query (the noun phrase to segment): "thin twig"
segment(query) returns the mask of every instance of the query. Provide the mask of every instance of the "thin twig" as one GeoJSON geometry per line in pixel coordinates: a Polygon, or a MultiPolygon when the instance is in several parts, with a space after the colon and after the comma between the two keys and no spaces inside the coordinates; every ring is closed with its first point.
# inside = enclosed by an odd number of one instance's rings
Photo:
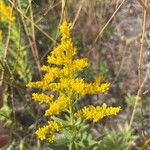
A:
{"type": "Polygon", "coordinates": [[[40,18],[36,21],[35,22],[36,24],[40,22],[44,17],[45,16],[47,15],[50,10],[54,8],[60,4],[60,1],[58,2],[52,6],[50,5],[40,18]]]}
{"type": "Polygon", "coordinates": [[[88,52],[87,54],[89,55],[93,50],[95,45],[99,38],[102,34],[106,28],[112,20],[118,11],[124,3],[126,0],[122,0],[121,4],[120,4],[111,16],[107,22],[99,32],[96,37],[92,45],[92,47],[88,52]]]}
{"type": "Polygon", "coordinates": [[[29,4],[30,12],[31,22],[32,20],[31,24],[32,34],[32,41],[34,49],[34,51],[36,58],[37,65],[39,72],[41,78],[42,76],[41,69],[39,68],[41,68],[39,56],[37,47],[36,43],[35,32],[34,20],[32,8],[32,4],[31,0],[28,0],[29,4]]]}
{"type": "MultiPolygon", "coordinates": [[[[140,88],[142,83],[141,84],[142,78],[142,67],[141,69],[143,58],[142,59],[143,55],[144,40],[145,36],[146,24],[147,15],[147,11],[148,10],[144,9],[144,15],[142,29],[142,35],[140,44],[140,48],[138,52],[139,52],[138,63],[138,88],[140,88]]],[[[142,126],[141,124],[142,128],[143,129],[145,128],[143,128],[144,126],[144,122],[143,118],[144,119],[143,104],[143,100],[141,90],[139,94],[139,95],[141,98],[141,108],[142,122],[142,126]]],[[[147,8],[147,0],[145,0],[144,3],[144,4],[147,8]]]]}
{"type": "Polygon", "coordinates": [[[143,8],[148,12],[146,13],[150,15],[150,8],[146,7],[148,6],[146,5],[145,4],[142,0],[138,0],[138,1],[143,8]]]}
{"type": "MultiPolygon", "coordinates": [[[[30,22],[32,22],[31,18],[30,20],[26,15],[23,15],[25,14],[21,11],[22,10],[15,6],[15,5],[11,0],[7,0],[10,2],[8,3],[11,3],[14,8],[22,15],[20,16],[24,16],[22,17],[26,19],[30,22]]],[[[33,23],[34,26],[42,33],[49,39],[53,42],[55,43],[56,41],[47,33],[40,28],[37,24],[33,23]]]]}
{"type": "Polygon", "coordinates": [[[150,65],[147,65],[147,71],[145,77],[138,90],[137,95],[137,96],[134,106],[131,116],[131,118],[129,124],[130,129],[131,128],[133,121],[135,113],[136,108],[138,103],[139,98],[142,92],[144,86],[149,77],[150,73],[150,65]]]}
{"type": "MultiPolygon", "coordinates": [[[[39,66],[39,62],[37,61],[39,61],[36,54],[35,53],[34,47],[33,46],[33,42],[29,36],[29,32],[27,26],[23,17],[20,13],[19,13],[23,28],[25,34],[29,43],[30,48],[32,52],[36,65],[39,66]]],[[[19,9],[21,9],[21,5],[19,0],[18,1],[17,0],[19,9]]],[[[38,66],[38,71],[41,76],[41,70],[38,66]]]]}
{"type": "Polygon", "coordinates": [[[74,19],[72,23],[72,29],[75,24],[78,18],[80,13],[83,6],[84,0],[82,0],[80,4],[79,8],[74,19]]]}

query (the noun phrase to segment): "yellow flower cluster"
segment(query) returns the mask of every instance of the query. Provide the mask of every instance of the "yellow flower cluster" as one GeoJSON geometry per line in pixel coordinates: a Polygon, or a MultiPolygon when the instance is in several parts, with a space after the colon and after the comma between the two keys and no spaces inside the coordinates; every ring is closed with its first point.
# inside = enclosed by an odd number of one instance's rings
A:
{"type": "Polygon", "coordinates": [[[65,91],[65,93],[70,93],[70,95],[75,96],[79,95],[78,96],[78,98],[79,98],[85,95],[86,94],[95,94],[102,93],[108,90],[110,86],[110,84],[108,83],[103,83],[99,85],[98,86],[96,82],[94,83],[85,83],[83,79],[79,78],[61,78],[59,83],[53,83],[49,85],[49,88],[54,90],[57,91],[61,91],[61,92],[65,91]]]}
{"type": "Polygon", "coordinates": [[[56,100],[53,102],[48,105],[50,105],[48,109],[46,110],[45,115],[46,116],[53,116],[57,115],[64,109],[68,106],[69,102],[70,99],[64,95],[60,95],[57,100],[56,100]]]}
{"type": "Polygon", "coordinates": [[[5,3],[1,0],[0,3],[0,21],[5,22],[14,21],[15,19],[15,17],[11,15],[11,11],[10,7],[5,5],[5,3]]]}
{"type": "Polygon", "coordinates": [[[36,133],[41,140],[47,140],[49,142],[53,142],[55,139],[55,132],[57,132],[61,130],[62,126],[57,123],[53,121],[48,121],[48,124],[44,126],[43,127],[38,129],[36,132],[36,133]]]}
{"type": "Polygon", "coordinates": [[[32,99],[40,103],[40,104],[45,103],[49,103],[47,104],[51,103],[54,97],[53,95],[49,95],[51,96],[41,93],[42,94],[34,93],[32,95],[32,99]]]}
{"type": "MultiPolygon", "coordinates": [[[[95,94],[102,93],[108,90],[111,84],[105,82],[102,77],[97,77],[94,83],[86,83],[83,79],[78,77],[78,72],[82,71],[86,67],[88,66],[88,61],[86,58],[76,59],[74,58],[77,53],[77,48],[74,46],[71,35],[71,25],[64,21],[60,28],[62,35],[60,44],[56,46],[48,57],[48,66],[44,65],[41,69],[45,74],[41,81],[33,82],[28,83],[27,87],[31,87],[38,88],[44,90],[50,90],[54,92],[59,93],[59,97],[54,97],[51,95],[41,94],[35,93],[31,96],[34,100],[40,103],[44,103],[48,104],[48,108],[45,112],[45,116],[54,116],[59,115],[61,111],[65,111],[69,112],[71,107],[73,107],[74,100],[77,100],[87,94],[95,94]]],[[[94,106],[90,106],[86,108],[80,110],[75,114],[81,114],[78,116],[82,116],[93,121],[97,121],[106,116],[113,115],[120,111],[120,107],[112,108],[107,108],[104,104],[102,107],[98,106],[95,108],[94,106]]],[[[40,139],[46,139],[51,142],[55,138],[54,134],[51,134],[50,123],[42,128],[41,128],[36,132],[40,139]],[[46,132],[50,132],[49,134],[46,132]],[[45,135],[49,135],[48,137],[45,135]]]]}
{"type": "Polygon", "coordinates": [[[95,122],[97,122],[101,120],[102,119],[107,116],[116,115],[121,109],[120,105],[119,107],[107,107],[106,104],[101,105],[103,106],[96,106],[90,105],[85,107],[80,110],[77,111],[75,115],[79,117],[83,117],[83,118],[91,120],[95,122]]]}

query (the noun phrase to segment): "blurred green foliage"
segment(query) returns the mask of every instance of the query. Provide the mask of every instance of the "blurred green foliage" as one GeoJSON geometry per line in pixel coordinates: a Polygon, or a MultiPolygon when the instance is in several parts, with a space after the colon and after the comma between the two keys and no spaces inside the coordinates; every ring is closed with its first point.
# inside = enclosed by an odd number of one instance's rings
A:
{"type": "Polygon", "coordinates": [[[99,69],[98,70],[101,75],[106,76],[104,75],[108,74],[109,70],[108,71],[108,66],[107,61],[101,61],[101,63],[99,65],[99,69]]]}
{"type": "Polygon", "coordinates": [[[3,106],[4,107],[0,108],[0,122],[3,123],[4,126],[10,126],[12,123],[11,117],[12,109],[8,104],[8,95],[9,97],[8,90],[8,89],[7,86],[3,92],[3,106]]]}
{"type": "Polygon", "coordinates": [[[128,94],[125,99],[125,100],[129,107],[134,107],[134,106],[137,100],[137,105],[139,105],[139,103],[140,97],[139,97],[136,95],[128,94]]]}
{"type": "Polygon", "coordinates": [[[128,150],[134,147],[136,138],[137,138],[133,133],[133,132],[129,127],[127,124],[125,126],[119,125],[118,126],[118,130],[114,130],[114,128],[111,132],[111,130],[106,130],[106,134],[107,134],[105,138],[103,139],[101,144],[100,146],[101,148],[99,149],[104,150],[128,150]]]}

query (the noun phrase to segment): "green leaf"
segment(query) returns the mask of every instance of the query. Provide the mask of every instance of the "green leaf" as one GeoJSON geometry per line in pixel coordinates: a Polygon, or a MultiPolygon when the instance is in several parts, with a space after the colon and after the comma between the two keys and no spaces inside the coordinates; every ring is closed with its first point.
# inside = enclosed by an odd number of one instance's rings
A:
{"type": "Polygon", "coordinates": [[[54,145],[56,146],[65,145],[70,142],[69,141],[67,138],[64,138],[56,140],[54,145]]]}
{"type": "Polygon", "coordinates": [[[66,145],[60,146],[51,145],[50,148],[51,146],[52,150],[68,150],[68,147],[66,145]]]}
{"type": "Polygon", "coordinates": [[[59,149],[64,150],[68,150],[67,143],[68,145],[69,141],[67,138],[64,138],[56,140],[52,145],[49,146],[54,150],[61,150],[59,149]]]}
{"type": "Polygon", "coordinates": [[[66,138],[70,141],[73,141],[74,136],[72,136],[74,135],[67,130],[65,129],[64,128],[62,132],[66,138]]]}
{"type": "Polygon", "coordinates": [[[51,117],[52,119],[58,123],[63,125],[64,126],[68,126],[68,121],[65,121],[59,118],[55,117],[51,117]]]}
{"type": "Polygon", "coordinates": [[[75,125],[76,126],[80,126],[80,125],[83,121],[83,119],[79,117],[76,122],[75,125]]]}
{"type": "Polygon", "coordinates": [[[83,139],[87,139],[88,135],[88,133],[86,132],[84,132],[82,137],[83,139]]]}

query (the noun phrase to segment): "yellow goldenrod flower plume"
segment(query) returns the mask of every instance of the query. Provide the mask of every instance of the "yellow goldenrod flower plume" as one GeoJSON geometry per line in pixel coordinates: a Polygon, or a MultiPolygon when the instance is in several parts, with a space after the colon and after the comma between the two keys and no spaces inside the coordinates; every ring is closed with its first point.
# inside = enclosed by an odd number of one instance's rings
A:
{"type": "MultiPolygon", "coordinates": [[[[35,93],[32,94],[32,99],[41,104],[46,103],[48,106],[45,112],[45,116],[52,117],[58,117],[61,112],[69,113],[70,117],[70,121],[69,125],[74,126],[76,117],[82,117],[96,122],[107,116],[116,115],[120,111],[120,107],[107,107],[105,104],[101,106],[88,106],[80,110],[76,111],[74,107],[77,101],[87,94],[97,94],[106,92],[110,87],[110,83],[106,83],[102,77],[97,77],[95,82],[87,83],[83,78],[79,77],[78,73],[87,67],[88,67],[88,59],[84,58],[76,59],[75,57],[77,53],[77,49],[74,45],[72,38],[71,29],[71,24],[68,23],[64,21],[60,27],[61,37],[60,43],[56,46],[48,57],[48,65],[44,65],[41,69],[45,74],[41,81],[32,82],[28,83],[27,87],[37,88],[48,91],[52,91],[53,94],[35,93]]],[[[55,136],[55,132],[61,132],[61,129],[65,127],[53,121],[49,121],[48,124],[43,127],[38,129],[36,133],[41,140],[46,140],[50,142],[54,141],[56,137],[55,136]]]]}

